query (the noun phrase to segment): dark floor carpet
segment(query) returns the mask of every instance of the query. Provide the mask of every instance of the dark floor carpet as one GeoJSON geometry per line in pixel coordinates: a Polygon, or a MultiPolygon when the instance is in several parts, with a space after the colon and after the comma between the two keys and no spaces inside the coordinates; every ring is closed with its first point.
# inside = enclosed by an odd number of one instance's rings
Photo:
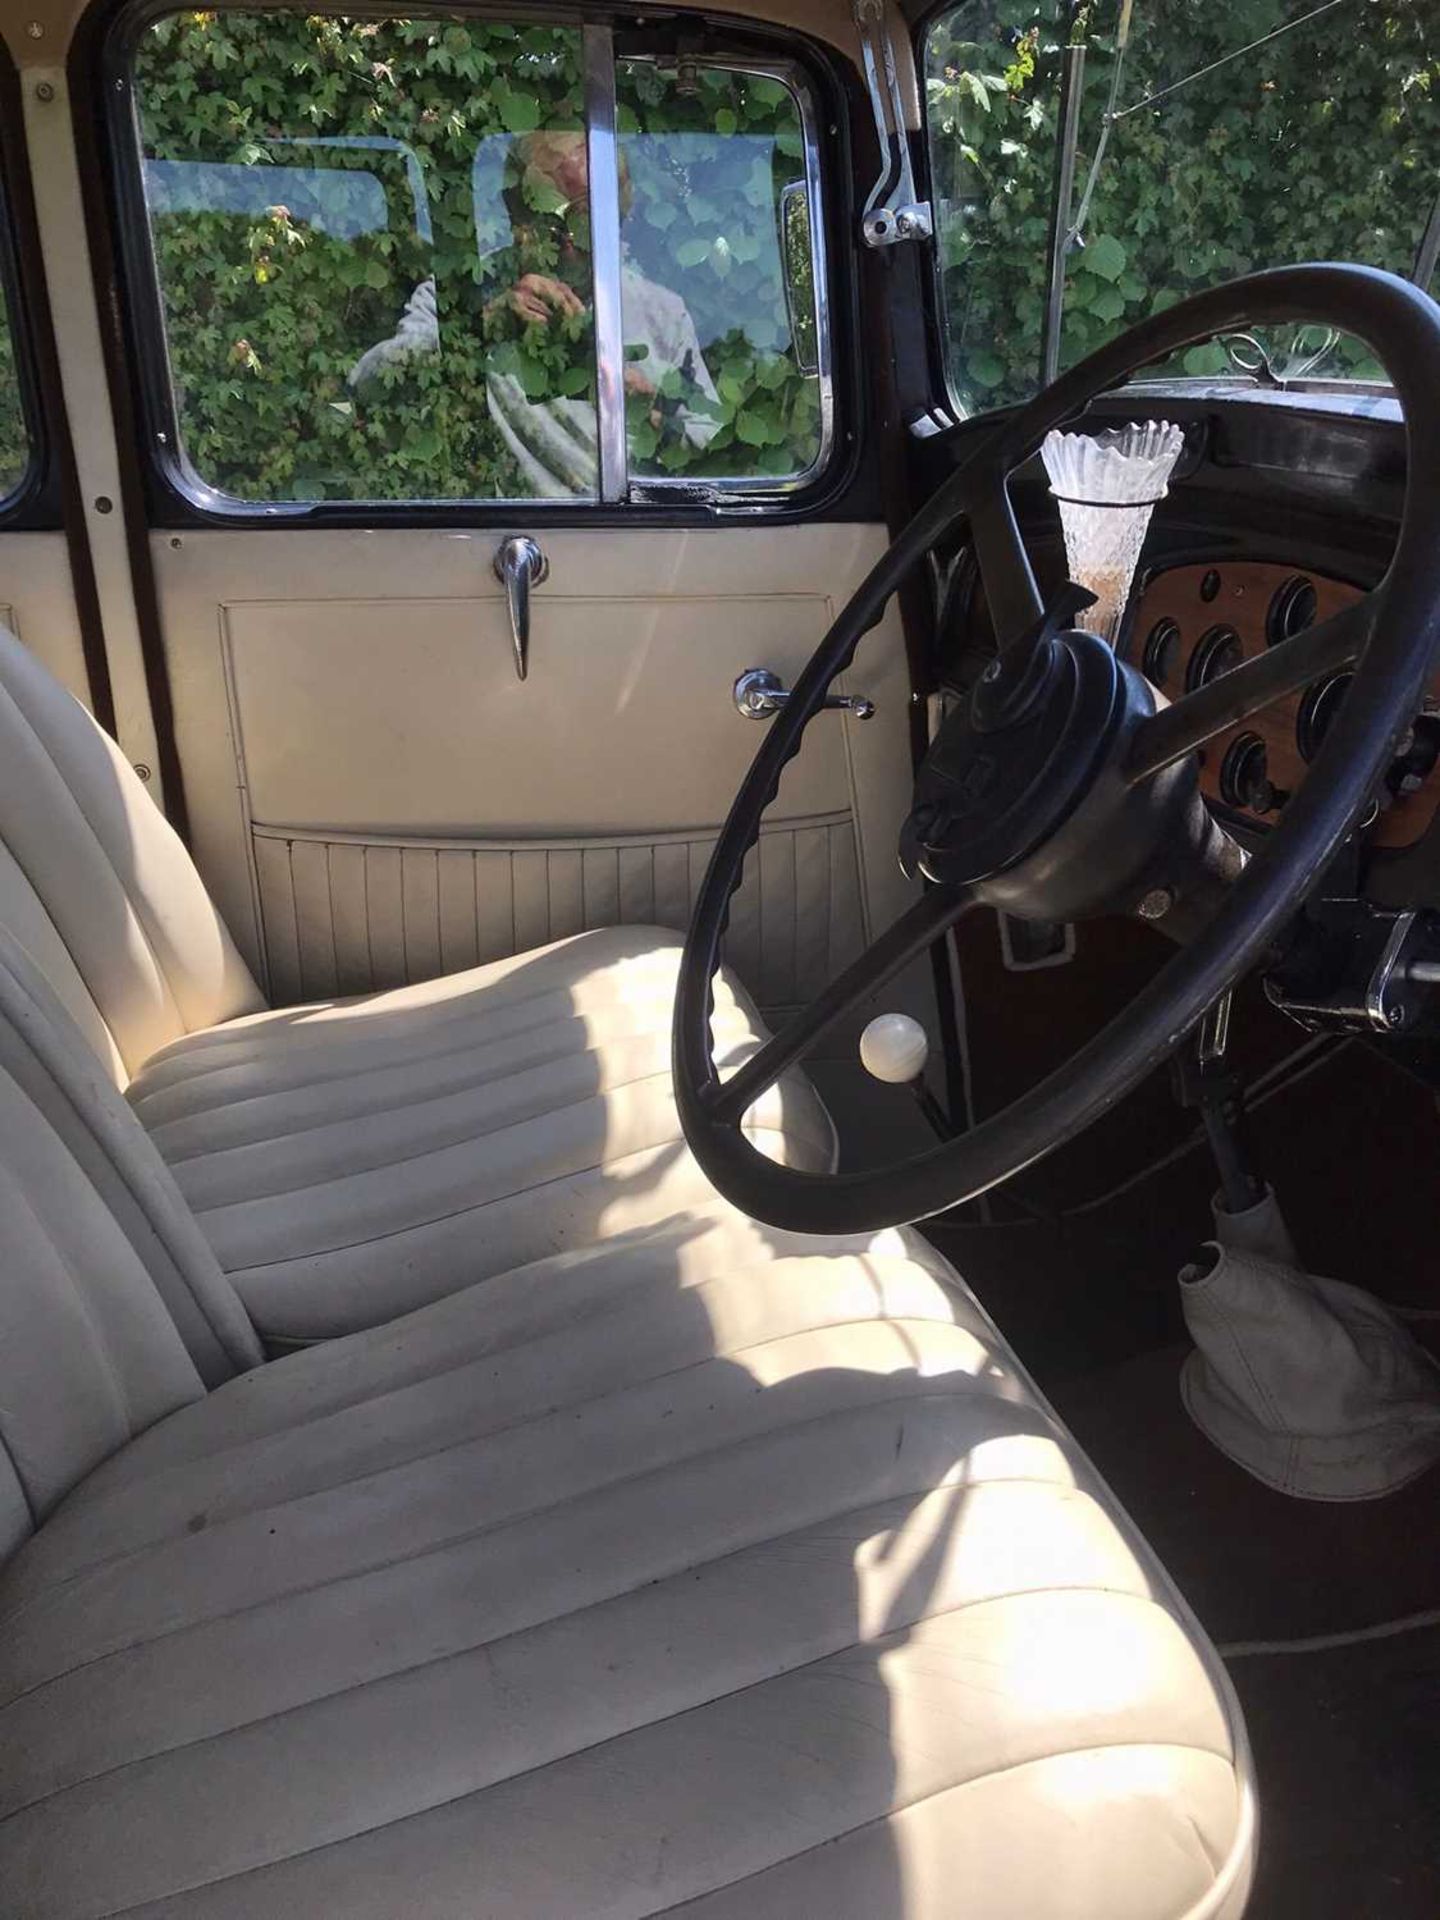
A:
{"type": "Polygon", "coordinates": [[[1261,1808],[1259,1867],[1248,1920],[1434,1920],[1440,1913],[1440,1628],[1325,1653],[1238,1659],[1231,1663],[1254,1749],[1261,1808]]]}
{"type": "Polygon", "coordinates": [[[1302,1636],[1351,1630],[1440,1606],[1440,1466],[1385,1499],[1342,1503],[1299,1500],[1271,1490],[1233,1464],[1207,1441],[1183,1411],[1176,1383],[1185,1348],[1177,1346],[1093,1375],[1050,1384],[1050,1394],[1066,1423],[1127,1508],[1216,1642],[1302,1636]]]}

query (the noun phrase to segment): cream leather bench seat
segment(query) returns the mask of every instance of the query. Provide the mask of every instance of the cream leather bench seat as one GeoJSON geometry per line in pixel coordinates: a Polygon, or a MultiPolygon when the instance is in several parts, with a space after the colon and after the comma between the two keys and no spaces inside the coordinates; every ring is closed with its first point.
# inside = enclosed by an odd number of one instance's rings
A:
{"type": "Polygon", "coordinates": [[[662,1914],[854,1920],[1233,1920],[1245,1903],[1255,1828],[1244,1731],[1224,1672],[1161,1570],[954,1273],[908,1232],[829,1249],[762,1230],[715,1204],[487,1280],[395,1322],[259,1365],[256,1333],[141,1125],[45,1008],[24,956],[0,939],[0,1561],[0,1914],[31,1920],[123,1913],[175,1920],[284,1914],[303,1920],[592,1920],[662,1914]]]}
{"type": "MultiPolygon", "coordinates": [[[[414,987],[311,1007],[268,1009],[187,854],[116,747],[10,634],[0,628],[0,923],[26,948],[116,1084],[127,1090],[264,1336],[274,1342],[313,1340],[373,1325],[518,1263],[687,1210],[710,1192],[682,1141],[670,1084],[670,1024],[681,936],[654,928],[613,928],[414,987]]],[[[768,1153],[805,1167],[829,1165],[834,1136],[820,1103],[797,1076],[756,1105],[750,1127],[768,1153]]],[[[764,1033],[743,989],[728,980],[717,991],[717,1044],[738,1058],[764,1033]]]]}

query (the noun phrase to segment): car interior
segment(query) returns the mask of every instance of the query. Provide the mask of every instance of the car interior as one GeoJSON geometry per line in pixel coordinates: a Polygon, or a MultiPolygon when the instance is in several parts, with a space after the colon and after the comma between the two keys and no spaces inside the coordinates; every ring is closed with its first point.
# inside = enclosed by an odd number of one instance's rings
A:
{"type": "Polygon", "coordinates": [[[759,1920],[1429,1920],[1440,1908],[1440,1272],[1434,1259],[1440,1107],[1440,48],[1421,0],[1096,0],[524,0],[307,11],[278,0],[0,0],[0,1914],[406,1920],[759,1920]]]}

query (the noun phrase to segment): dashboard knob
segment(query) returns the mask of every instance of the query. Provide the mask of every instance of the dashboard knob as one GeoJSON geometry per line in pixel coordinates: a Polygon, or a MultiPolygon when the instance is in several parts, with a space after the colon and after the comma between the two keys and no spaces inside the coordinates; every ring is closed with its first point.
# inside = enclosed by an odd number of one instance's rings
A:
{"type": "Polygon", "coordinates": [[[1269,778],[1267,749],[1264,740],[1254,732],[1239,735],[1227,751],[1220,772],[1221,797],[1231,805],[1248,809],[1263,815],[1275,809],[1281,798],[1269,778]]]}
{"type": "Polygon", "coordinates": [[[859,1047],[862,1064],[874,1078],[888,1084],[904,1085],[918,1079],[924,1070],[928,1056],[928,1037],[922,1025],[908,1014],[889,1012],[877,1016],[866,1025],[860,1037],[859,1047]]]}

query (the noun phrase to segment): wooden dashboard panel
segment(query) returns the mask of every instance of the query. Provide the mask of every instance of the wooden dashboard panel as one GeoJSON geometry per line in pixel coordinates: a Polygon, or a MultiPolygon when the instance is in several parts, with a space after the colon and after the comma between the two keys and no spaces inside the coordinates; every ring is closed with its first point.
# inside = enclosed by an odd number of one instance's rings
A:
{"type": "MultiPolygon", "coordinates": [[[[1217,667],[1226,657],[1232,665],[1268,650],[1275,612],[1287,594],[1305,603],[1304,586],[1314,590],[1313,621],[1321,621],[1362,598],[1362,589],[1287,565],[1238,560],[1170,568],[1149,577],[1138,599],[1123,651],[1172,701],[1181,699],[1208,658],[1217,667]]],[[[1306,694],[1279,701],[1210,743],[1202,752],[1201,785],[1207,796],[1246,816],[1273,824],[1277,811],[1237,805],[1233,793],[1222,792],[1222,770],[1242,735],[1258,736],[1263,743],[1269,782],[1283,794],[1295,791],[1309,770],[1299,742],[1306,694]]],[[[1410,846],[1426,832],[1440,806],[1440,771],[1438,767],[1415,793],[1396,795],[1371,828],[1371,843],[1389,847],[1410,846]]],[[[1440,675],[1430,693],[1440,692],[1440,675]]]]}

